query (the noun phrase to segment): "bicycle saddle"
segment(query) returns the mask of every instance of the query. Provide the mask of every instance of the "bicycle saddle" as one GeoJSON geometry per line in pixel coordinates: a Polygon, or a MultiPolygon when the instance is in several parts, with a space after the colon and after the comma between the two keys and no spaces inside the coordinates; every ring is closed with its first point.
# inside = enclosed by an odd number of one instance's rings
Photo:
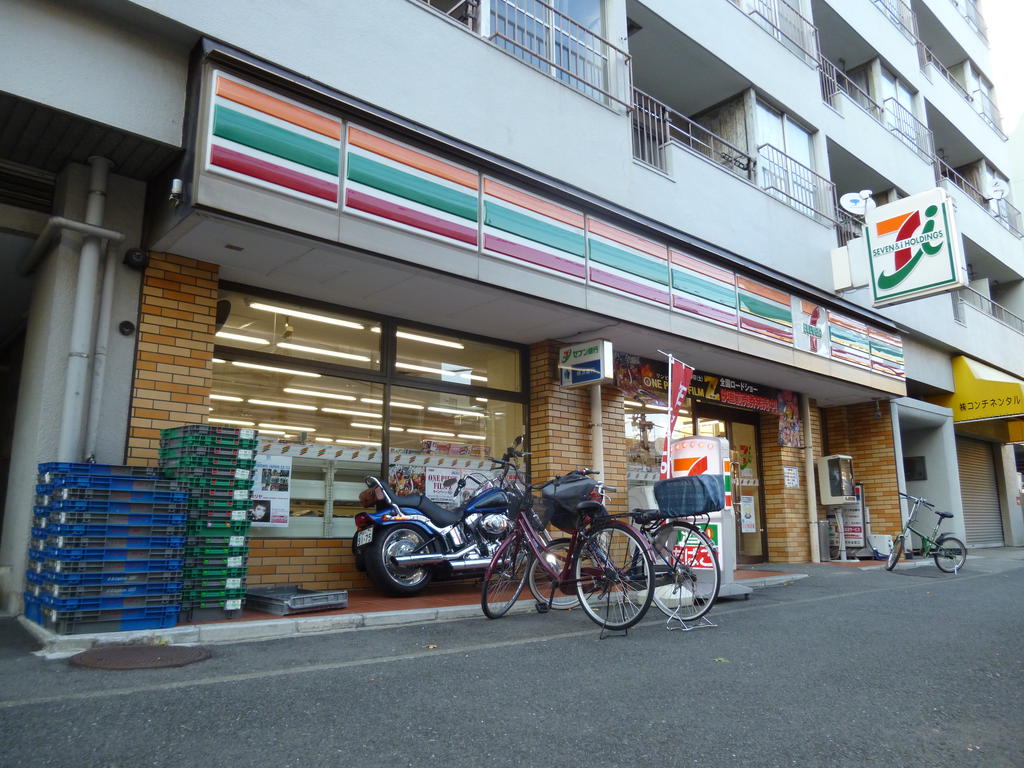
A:
{"type": "Polygon", "coordinates": [[[942,511],[935,509],[934,512],[937,516],[944,519],[947,518],[951,518],[955,516],[951,513],[942,511]]]}

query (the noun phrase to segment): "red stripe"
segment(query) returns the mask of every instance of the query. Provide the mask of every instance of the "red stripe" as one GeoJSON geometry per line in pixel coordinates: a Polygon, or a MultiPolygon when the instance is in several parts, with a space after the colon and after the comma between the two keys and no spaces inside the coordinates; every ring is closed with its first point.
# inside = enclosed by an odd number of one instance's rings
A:
{"type": "Polygon", "coordinates": [[[752,320],[747,317],[740,317],[740,328],[783,341],[793,342],[793,338],[792,331],[752,320]]]}
{"type": "Polygon", "coordinates": [[[229,170],[335,203],[338,203],[338,184],[320,179],[252,157],[225,147],[212,145],[210,164],[229,170]]]}
{"type": "Polygon", "coordinates": [[[585,278],[585,266],[581,263],[576,262],[488,234],[484,240],[484,247],[489,250],[533,264],[580,278],[585,278]]]}
{"type": "Polygon", "coordinates": [[[345,206],[445,237],[473,245],[477,245],[477,230],[457,225],[440,218],[432,216],[392,203],[380,199],[359,191],[349,189],[346,194],[345,206]]]}
{"type": "Polygon", "coordinates": [[[657,290],[593,268],[590,269],[590,280],[601,285],[667,305],[669,304],[669,296],[667,292],[657,290]]]}
{"type": "Polygon", "coordinates": [[[714,305],[702,303],[674,294],[673,301],[675,308],[705,319],[717,321],[733,327],[737,326],[737,317],[736,312],[725,309],[720,309],[714,305]]]}

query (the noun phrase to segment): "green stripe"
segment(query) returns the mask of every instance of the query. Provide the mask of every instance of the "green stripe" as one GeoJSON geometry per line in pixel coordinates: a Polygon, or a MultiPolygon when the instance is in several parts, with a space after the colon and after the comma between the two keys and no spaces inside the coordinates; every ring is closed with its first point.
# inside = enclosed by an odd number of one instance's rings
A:
{"type": "Polygon", "coordinates": [[[672,285],[675,290],[681,291],[715,303],[723,305],[732,309],[736,308],[736,292],[734,288],[724,286],[716,282],[699,277],[693,274],[672,269],[672,285]]]}
{"type": "Polygon", "coordinates": [[[872,354],[895,361],[903,361],[903,356],[902,351],[898,348],[891,346],[871,341],[870,346],[872,354]]]}
{"type": "Polygon", "coordinates": [[[584,257],[584,240],[581,232],[572,232],[553,225],[541,219],[512,210],[491,201],[485,201],[485,224],[547,246],[563,252],[573,254],[580,257],[584,257]]]}
{"type": "Polygon", "coordinates": [[[667,265],[663,262],[656,263],[639,256],[614,247],[592,237],[589,241],[590,259],[599,263],[631,274],[644,279],[664,285],[668,285],[668,272],[667,265]]]}
{"type": "Polygon", "coordinates": [[[478,221],[478,197],[421,178],[375,161],[362,155],[350,152],[348,155],[347,174],[348,179],[423,205],[435,209],[473,221],[478,221]]]}
{"type": "Polygon", "coordinates": [[[864,352],[870,352],[870,344],[867,338],[861,334],[850,331],[840,326],[832,325],[830,328],[830,337],[833,341],[837,341],[846,346],[852,347],[864,352]]]}
{"type": "Polygon", "coordinates": [[[758,299],[749,294],[740,293],[740,306],[741,310],[765,319],[791,326],[792,322],[792,309],[782,307],[777,304],[758,299]]]}
{"type": "Polygon", "coordinates": [[[214,135],[329,174],[338,175],[340,166],[340,149],[262,121],[219,105],[215,109],[213,131],[214,135]]]}

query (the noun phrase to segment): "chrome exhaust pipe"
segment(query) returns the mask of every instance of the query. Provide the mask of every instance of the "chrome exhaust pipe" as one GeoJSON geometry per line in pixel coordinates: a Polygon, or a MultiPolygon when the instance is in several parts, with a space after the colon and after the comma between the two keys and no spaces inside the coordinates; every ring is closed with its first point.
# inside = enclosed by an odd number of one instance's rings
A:
{"type": "Polygon", "coordinates": [[[423,566],[434,565],[452,561],[463,557],[476,547],[472,545],[450,554],[431,553],[411,555],[398,555],[393,558],[393,561],[396,565],[407,568],[415,568],[423,566]]]}
{"type": "Polygon", "coordinates": [[[467,559],[448,563],[454,571],[474,570],[478,569],[482,570],[487,568],[491,561],[491,558],[469,558],[467,559]]]}

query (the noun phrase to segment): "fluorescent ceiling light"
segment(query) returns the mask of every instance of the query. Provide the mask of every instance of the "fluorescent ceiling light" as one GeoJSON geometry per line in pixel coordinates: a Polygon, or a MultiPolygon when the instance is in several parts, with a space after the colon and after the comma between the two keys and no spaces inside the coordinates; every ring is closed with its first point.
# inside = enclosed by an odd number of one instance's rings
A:
{"type": "Polygon", "coordinates": [[[212,358],[212,362],[216,364],[222,364],[227,362],[226,360],[218,358],[212,358]]]}
{"type": "Polygon", "coordinates": [[[371,418],[380,419],[384,417],[381,414],[352,410],[323,407],[321,411],[329,413],[371,418]]]}
{"type": "MultiPolygon", "coordinates": [[[[391,401],[390,404],[392,408],[403,408],[408,409],[423,410],[424,406],[417,404],[399,402],[395,401],[391,401]]],[[[360,401],[367,404],[379,405],[383,405],[383,400],[372,398],[360,398],[360,401]]]]}
{"type": "Polygon", "coordinates": [[[299,426],[283,425],[271,423],[260,423],[259,427],[264,427],[270,429],[277,429],[292,432],[314,432],[317,430],[312,427],[299,426]]]}
{"type": "Polygon", "coordinates": [[[303,404],[291,403],[250,398],[247,402],[253,404],[265,406],[276,407],[309,411],[315,411],[318,409],[314,406],[303,404]]]}
{"type": "Polygon", "coordinates": [[[405,431],[405,429],[401,427],[395,426],[389,426],[388,429],[390,431],[401,432],[405,431]]]}
{"type": "Polygon", "coordinates": [[[378,442],[348,439],[336,439],[335,442],[340,444],[355,445],[373,447],[379,447],[380,443],[378,442]]]}
{"type": "Polygon", "coordinates": [[[268,340],[258,337],[251,336],[224,331],[217,331],[215,334],[216,337],[247,343],[262,345],[267,345],[270,343],[268,340]]]}
{"type": "Polygon", "coordinates": [[[430,435],[435,436],[454,437],[455,433],[441,431],[420,429],[416,428],[407,428],[406,431],[410,433],[430,435]]]}
{"type": "Polygon", "coordinates": [[[316,442],[333,442],[333,439],[328,437],[316,437],[314,438],[316,442]]]}
{"type": "Polygon", "coordinates": [[[467,370],[447,370],[422,366],[401,362],[396,362],[395,366],[402,369],[435,374],[445,376],[464,378],[474,381],[488,381],[487,377],[469,373],[467,370]]]}
{"type": "Polygon", "coordinates": [[[290,308],[258,302],[253,302],[249,304],[250,308],[284,315],[293,318],[301,318],[333,325],[361,330],[365,328],[362,324],[327,316],[312,313],[290,308]]]}
{"type": "Polygon", "coordinates": [[[217,418],[209,417],[208,422],[224,424],[229,424],[243,426],[254,426],[254,422],[245,420],[221,418],[217,418]]]}
{"type": "Polygon", "coordinates": [[[363,362],[370,362],[370,358],[366,356],[334,351],[322,348],[296,344],[288,342],[279,342],[276,346],[282,348],[302,352],[363,362]]]}
{"type": "Polygon", "coordinates": [[[478,412],[444,407],[430,406],[426,409],[432,412],[436,412],[457,415],[469,416],[479,418],[484,418],[486,414],[478,412]]]}
{"type": "Polygon", "coordinates": [[[239,361],[232,361],[232,365],[241,367],[280,373],[319,378],[322,374],[286,368],[257,364],[239,361]]]}
{"type": "Polygon", "coordinates": [[[283,388],[283,392],[291,394],[342,400],[349,401],[354,401],[357,399],[353,396],[340,394],[295,388],[283,388]]]}
{"type": "Polygon", "coordinates": [[[239,397],[219,394],[211,394],[210,397],[211,400],[219,400],[233,402],[242,402],[243,398],[239,397]]]}
{"type": "Polygon", "coordinates": [[[383,426],[379,424],[370,424],[354,422],[350,422],[350,426],[354,428],[369,429],[378,429],[382,430],[383,426]]]}
{"type": "Polygon", "coordinates": [[[458,433],[460,434],[456,435],[460,438],[475,440],[485,440],[487,439],[485,435],[478,435],[458,433]]]}
{"type": "Polygon", "coordinates": [[[460,343],[423,335],[401,331],[397,331],[395,335],[399,338],[431,344],[456,349],[464,349],[464,345],[460,343]]]}
{"type": "Polygon", "coordinates": [[[477,397],[473,400],[480,402],[488,402],[488,398],[478,397],[477,397]]]}
{"type": "Polygon", "coordinates": [[[282,436],[286,435],[286,432],[278,430],[259,429],[258,432],[261,435],[278,435],[282,436]]]}

